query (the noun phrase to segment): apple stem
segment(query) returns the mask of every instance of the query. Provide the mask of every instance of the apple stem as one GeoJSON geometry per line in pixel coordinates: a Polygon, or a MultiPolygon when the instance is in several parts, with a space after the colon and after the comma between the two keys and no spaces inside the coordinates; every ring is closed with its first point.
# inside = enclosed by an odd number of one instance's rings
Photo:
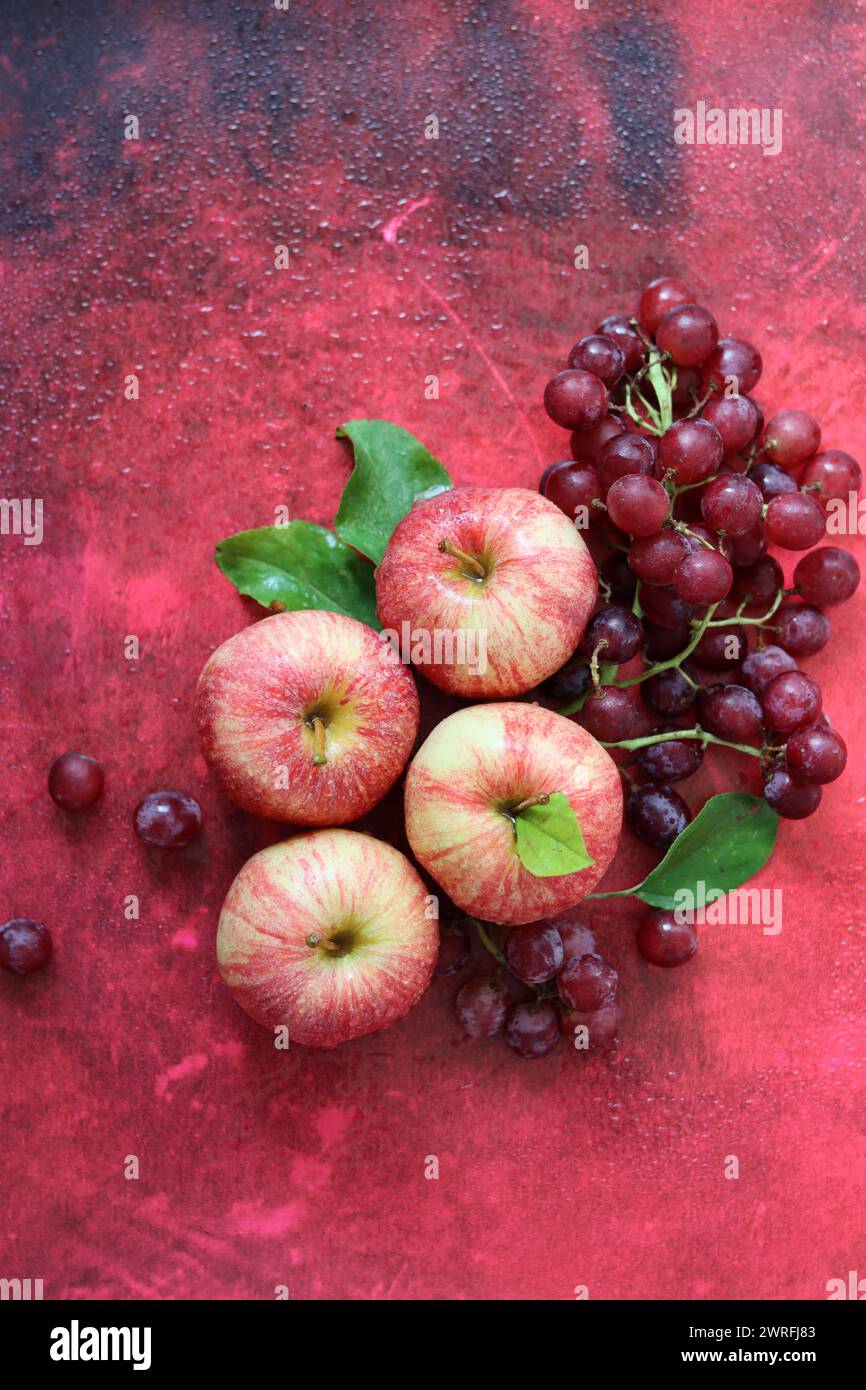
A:
{"type": "Polygon", "coordinates": [[[477,558],[458,548],[448,539],[439,540],[438,547],[439,552],[448,554],[464,563],[481,578],[486,578],[486,571],[484,566],[477,558]]]}
{"type": "Polygon", "coordinates": [[[535,805],[546,805],[549,801],[549,794],[542,794],[538,796],[526,799],[514,807],[513,814],[515,816],[521,812],[535,805]]]}
{"type": "Polygon", "coordinates": [[[318,715],[311,720],[314,738],[313,765],[325,765],[327,761],[325,750],[325,725],[323,720],[318,715]]]}
{"type": "Polygon", "coordinates": [[[338,952],[340,948],[339,944],[334,942],[323,936],[317,933],[312,933],[306,937],[306,944],[311,948],[320,947],[333,953],[338,952]]]}

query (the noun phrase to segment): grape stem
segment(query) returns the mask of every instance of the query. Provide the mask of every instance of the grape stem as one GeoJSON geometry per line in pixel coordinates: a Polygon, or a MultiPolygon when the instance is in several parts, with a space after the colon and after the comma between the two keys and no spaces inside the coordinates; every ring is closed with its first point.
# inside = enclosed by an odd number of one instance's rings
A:
{"type": "Polygon", "coordinates": [[[509,969],[507,958],[490,936],[482,922],[470,916],[468,919],[475,927],[482,945],[488,952],[502,967],[509,969]]]}
{"type": "Polygon", "coordinates": [[[749,745],[731,742],[713,735],[697,725],[690,730],[677,730],[666,733],[645,736],[613,743],[602,742],[602,746],[633,751],[662,742],[680,739],[698,739],[705,745],[710,743],[761,758],[764,750],[749,745]]]}

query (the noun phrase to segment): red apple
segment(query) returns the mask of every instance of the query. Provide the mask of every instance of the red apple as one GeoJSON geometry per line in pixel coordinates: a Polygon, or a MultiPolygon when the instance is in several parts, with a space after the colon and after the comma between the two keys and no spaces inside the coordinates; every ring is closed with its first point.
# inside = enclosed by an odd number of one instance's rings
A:
{"type": "Polygon", "coordinates": [[[398,850],[365,834],[336,828],[299,835],[258,852],[241,868],[225,899],[218,926],[217,955],[221,976],[243,1009],[257,1022],[270,1029],[285,1025],[290,1043],[327,1048],[382,1029],[406,1014],[427,989],[437,957],[438,935],[435,907],[418,873],[398,850]]]}
{"type": "Polygon", "coordinates": [[[235,803],[260,816],[304,825],[343,824],[364,815],[385,795],[401,773],[414,746],[419,722],[419,701],[411,672],[394,660],[391,648],[371,629],[355,619],[332,612],[304,610],[275,615],[238,632],[215,651],[200,674],[196,695],[196,716],[204,754],[235,803]]]}
{"type": "Polygon", "coordinates": [[[447,717],[430,734],[411,763],[406,776],[406,829],[413,853],[459,908],[472,915],[498,924],[523,924],[554,915],[579,903],[602,878],[616,851],[622,823],[622,794],[619,772],[607,751],[584,728],[557,714],[530,703],[503,703],[469,707],[447,717]],[[513,817],[508,814],[521,802],[557,792],[564,793],[577,816],[593,866],[565,875],[537,878],[518,859],[513,817]]]}
{"type": "Polygon", "coordinates": [[[512,696],[531,689],[561,667],[574,652],[597,598],[597,577],[592,559],[575,525],[552,502],[524,489],[465,488],[448,491],[416,504],[395,529],[376,575],[378,613],[384,629],[400,642],[429,680],[451,693],[469,697],[512,696]]]}

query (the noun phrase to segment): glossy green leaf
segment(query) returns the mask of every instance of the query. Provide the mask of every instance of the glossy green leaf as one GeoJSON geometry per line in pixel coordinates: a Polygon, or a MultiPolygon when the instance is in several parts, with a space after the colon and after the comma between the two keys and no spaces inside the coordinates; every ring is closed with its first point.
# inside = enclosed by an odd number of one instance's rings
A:
{"type": "Polygon", "coordinates": [[[517,854],[523,865],[531,874],[541,877],[556,876],[576,872],[591,866],[595,862],[587,852],[580,823],[567,797],[562,793],[553,793],[546,803],[528,807],[515,814],[517,854]]]}
{"type": "Polygon", "coordinates": [[[726,893],[740,886],[763,867],[774,848],[779,818],[764,799],[744,793],[724,793],[710,798],[697,816],[672,844],[664,858],[631,893],[651,906],[672,910],[683,906],[685,893],[697,902],[702,892],[706,899],[726,893]]]}
{"type": "Polygon", "coordinates": [[[337,435],[351,440],[356,464],[343,492],[334,528],[346,542],[378,564],[381,560],[394,529],[418,497],[433,490],[447,490],[452,485],[448,473],[417,438],[404,429],[385,420],[361,419],[348,422],[337,430],[337,435]]]}
{"type": "Polygon", "coordinates": [[[241,594],[250,596],[272,611],[307,609],[324,609],[350,615],[377,629],[374,568],[331,531],[309,522],[296,520],[285,526],[268,526],[234,534],[216,546],[216,563],[241,594]]]}

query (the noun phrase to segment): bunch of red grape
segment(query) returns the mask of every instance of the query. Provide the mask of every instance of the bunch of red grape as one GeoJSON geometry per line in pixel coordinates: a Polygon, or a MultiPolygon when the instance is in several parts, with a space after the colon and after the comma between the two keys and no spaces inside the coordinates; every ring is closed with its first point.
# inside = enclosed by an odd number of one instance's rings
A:
{"type": "Polygon", "coordinates": [[[828,505],[836,499],[847,504],[860,487],[861,471],[853,457],[835,448],[822,450],[820,424],[803,410],[781,410],[765,424],[762,410],[751,395],[761,376],[762,358],[752,343],[720,336],[714,318],[679,281],[665,278],[653,281],[642,293],[637,318],[611,317],[573,347],[566,367],[547,384],[543,400],[550,417],[571,432],[571,458],[545,469],[539,490],[581,526],[600,568],[600,603],[572,660],[546,684],[546,692],[605,745],[627,749],[642,780],[628,776],[627,820],[639,839],[665,850],[690,821],[692,810],[674,786],[698,770],[707,746],[721,744],[754,756],[763,773],[763,796],[781,816],[798,820],[817,810],[824,785],[840,777],[848,757],[844,741],[823,712],[820,686],[798,663],[822,650],[831,635],[826,610],[849,599],[859,584],[859,566],[847,551],[834,545],[813,549],[825,534],[828,505]],[[786,588],[781,564],[768,547],[803,553],[786,588]],[[618,668],[640,657],[640,670],[622,677],[618,668]],[[647,711],[660,722],[643,736],[647,711]]]}
{"type": "MultiPolygon", "coordinates": [[[[615,1042],[620,1020],[617,970],[598,953],[595,938],[590,928],[569,913],[509,929],[502,948],[492,938],[497,929],[478,923],[480,937],[499,966],[495,974],[476,975],[463,985],[456,998],[456,1015],[466,1035],[474,1039],[491,1037],[504,1031],[507,1043],[521,1057],[534,1060],[550,1054],[566,1035],[577,1051],[608,1048],[615,1042]]],[[[464,967],[471,957],[466,919],[457,918],[443,926],[437,974],[452,974],[464,967]]]]}

